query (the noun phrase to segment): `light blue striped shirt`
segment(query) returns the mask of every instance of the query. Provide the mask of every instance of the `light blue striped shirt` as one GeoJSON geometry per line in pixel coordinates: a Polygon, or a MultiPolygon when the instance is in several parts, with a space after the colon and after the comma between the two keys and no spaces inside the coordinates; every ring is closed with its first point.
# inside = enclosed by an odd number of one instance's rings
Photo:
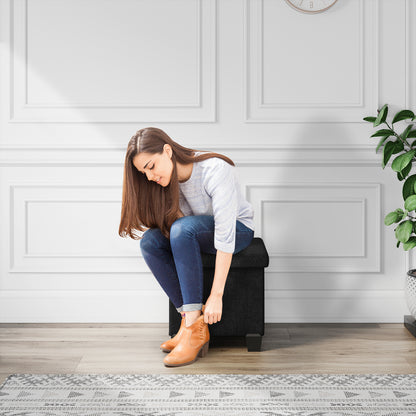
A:
{"type": "Polygon", "coordinates": [[[240,185],[236,176],[235,167],[229,164],[225,160],[215,157],[202,161],[193,163],[193,168],[191,176],[186,182],[179,183],[180,197],[180,209],[185,216],[192,215],[213,215],[215,224],[214,239],[214,245],[216,249],[224,252],[233,253],[235,248],[235,242],[236,222],[237,220],[254,231],[253,210],[251,204],[246,200],[242,194],[240,185]]]}

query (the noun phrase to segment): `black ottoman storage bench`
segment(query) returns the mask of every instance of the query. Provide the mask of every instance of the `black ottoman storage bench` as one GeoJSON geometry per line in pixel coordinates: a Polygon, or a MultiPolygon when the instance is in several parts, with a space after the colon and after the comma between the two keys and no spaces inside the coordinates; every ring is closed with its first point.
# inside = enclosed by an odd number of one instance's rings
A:
{"type": "MultiPolygon", "coordinates": [[[[260,351],[262,338],[264,334],[264,269],[269,263],[269,257],[262,238],[255,237],[247,248],[238,253],[233,255],[232,261],[224,289],[223,300],[223,310],[220,322],[209,325],[210,337],[229,336],[245,336],[248,351],[260,351]]],[[[202,253],[202,258],[204,274],[204,287],[203,304],[208,298],[211,291],[214,275],[216,255],[202,253]]],[[[178,331],[181,323],[181,316],[169,299],[169,334],[172,338],[178,331]]]]}

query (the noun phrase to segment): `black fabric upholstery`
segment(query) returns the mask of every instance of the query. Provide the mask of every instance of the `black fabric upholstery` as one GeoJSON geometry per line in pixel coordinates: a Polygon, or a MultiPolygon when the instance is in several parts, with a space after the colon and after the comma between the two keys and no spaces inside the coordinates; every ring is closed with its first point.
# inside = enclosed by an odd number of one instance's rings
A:
{"type": "MultiPolygon", "coordinates": [[[[269,263],[269,257],[262,238],[255,237],[246,249],[234,255],[224,290],[223,301],[223,309],[221,321],[209,326],[211,337],[220,336],[245,336],[249,334],[255,334],[264,335],[264,269],[269,263]]],[[[205,303],[211,292],[215,267],[215,255],[203,253],[204,279],[204,288],[203,303],[205,303]]],[[[169,335],[173,336],[179,329],[181,318],[173,304],[169,301],[169,335]]]]}
{"type": "MultiPolygon", "coordinates": [[[[246,248],[238,253],[233,255],[231,266],[231,268],[264,268],[268,266],[269,262],[269,257],[263,241],[260,237],[254,237],[250,245],[246,248]]],[[[204,268],[215,268],[215,260],[216,256],[211,254],[202,253],[202,260],[204,268]]]]}

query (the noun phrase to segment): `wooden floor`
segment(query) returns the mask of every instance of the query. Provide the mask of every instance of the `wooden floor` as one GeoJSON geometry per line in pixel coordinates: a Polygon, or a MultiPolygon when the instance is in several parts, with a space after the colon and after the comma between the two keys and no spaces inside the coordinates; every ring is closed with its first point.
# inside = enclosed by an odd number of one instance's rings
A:
{"type": "Polygon", "coordinates": [[[164,354],[158,346],[168,338],[168,324],[0,324],[0,385],[12,373],[121,373],[134,374],[141,373],[180,374],[201,373],[247,373],[252,374],[281,373],[362,374],[367,373],[416,374],[416,339],[400,324],[266,324],[261,352],[247,352],[244,337],[212,339],[207,356],[190,365],[176,368],[166,368],[163,363],[164,354]]]}

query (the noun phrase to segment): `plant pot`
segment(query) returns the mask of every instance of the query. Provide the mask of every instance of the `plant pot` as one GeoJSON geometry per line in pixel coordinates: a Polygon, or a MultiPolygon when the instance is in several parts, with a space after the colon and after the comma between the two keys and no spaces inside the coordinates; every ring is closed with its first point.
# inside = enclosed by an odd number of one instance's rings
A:
{"type": "Polygon", "coordinates": [[[412,269],[410,270],[409,270],[406,277],[405,290],[406,301],[410,312],[414,319],[416,320],[416,269],[412,269]]]}

